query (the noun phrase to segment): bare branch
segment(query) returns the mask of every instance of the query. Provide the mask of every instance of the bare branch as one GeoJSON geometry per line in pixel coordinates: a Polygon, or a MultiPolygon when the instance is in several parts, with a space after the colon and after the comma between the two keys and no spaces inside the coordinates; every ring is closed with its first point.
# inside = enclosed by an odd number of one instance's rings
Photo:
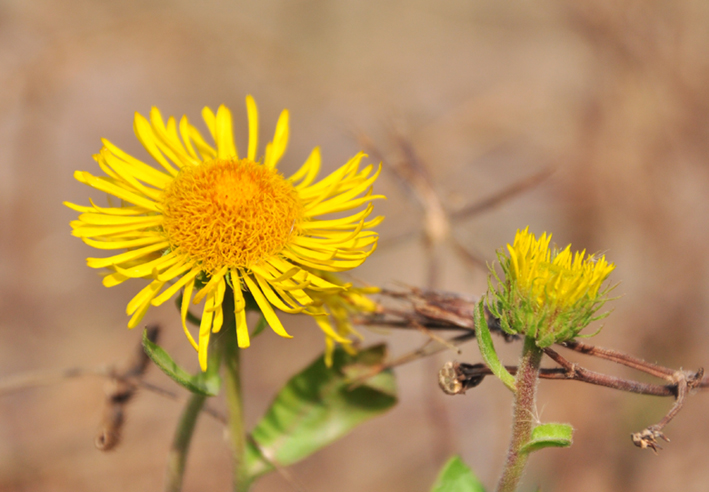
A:
{"type": "Polygon", "coordinates": [[[541,183],[553,174],[555,170],[554,168],[547,168],[526,178],[516,182],[491,196],[472,204],[450,214],[452,220],[461,220],[486,212],[518,195],[527,191],[541,183]]]}
{"type": "MultiPolygon", "coordinates": [[[[571,380],[608,387],[614,389],[640,394],[656,396],[675,396],[675,389],[674,385],[659,385],[644,383],[606,375],[585,369],[572,363],[575,368],[573,372],[565,368],[541,368],[540,379],[571,380]]],[[[485,376],[492,374],[491,370],[482,363],[475,364],[448,362],[439,373],[439,381],[445,380],[445,389],[440,382],[443,391],[449,394],[464,394],[465,390],[477,386],[485,376]]],[[[510,373],[516,375],[517,366],[505,366],[510,373]]]]}
{"type": "Polygon", "coordinates": [[[675,377],[675,370],[655,364],[647,362],[634,356],[615,350],[594,346],[574,340],[564,342],[560,345],[575,351],[607,360],[626,366],[669,381],[673,381],[675,377]]]}

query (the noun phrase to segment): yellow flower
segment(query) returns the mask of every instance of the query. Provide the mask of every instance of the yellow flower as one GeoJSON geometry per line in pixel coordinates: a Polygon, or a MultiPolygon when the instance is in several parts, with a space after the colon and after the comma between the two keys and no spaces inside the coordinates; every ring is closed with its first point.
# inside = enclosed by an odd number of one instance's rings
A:
{"type": "Polygon", "coordinates": [[[583,297],[595,298],[603,282],[616,266],[607,262],[603,254],[599,257],[591,256],[585,257],[585,250],[572,254],[569,245],[561,251],[553,251],[548,247],[552,236],[545,233],[538,240],[527,229],[517,232],[513,245],[507,245],[512,266],[511,272],[519,288],[530,296],[540,307],[549,306],[561,309],[573,305],[583,297]]]}
{"type": "Polygon", "coordinates": [[[543,347],[574,338],[592,321],[606,316],[594,316],[607,300],[605,295],[608,290],[600,291],[602,285],[616,265],[607,262],[604,255],[586,256],[586,250],[572,254],[570,245],[562,250],[550,248],[551,235],[544,234],[538,239],[526,229],[522,231],[518,230],[513,245],[507,245],[509,256],[497,253],[504,275],[503,282],[492,269],[493,275],[499,280],[496,289],[490,282],[488,306],[492,314],[499,319],[503,330],[512,334],[524,334],[535,339],[538,346],[543,347]]]}
{"type": "MultiPolygon", "coordinates": [[[[281,336],[290,338],[275,313],[274,308],[290,313],[322,314],[309,293],[333,293],[345,290],[350,286],[333,283],[313,271],[337,272],[351,269],[361,264],[375,249],[378,235],[370,229],[382,221],[382,216],[367,220],[372,211],[372,200],[385,197],[372,194],[372,185],[382,170],[371,165],[359,169],[365,154],[358,153],[343,166],[320,181],[315,181],[321,162],[319,148],[315,148],[301,168],[287,179],[275,168],[286,150],[289,136],[288,111],[284,109],[277,123],[273,141],[267,144],[262,158],[258,160],[258,112],[252,96],[246,98],[249,128],[247,156],[240,158],[234,141],[231,112],[222,105],[216,113],[205,107],[202,115],[216,146],[209,145],[184,115],[178,124],[171,116],[166,124],[157,108],[151,110],[149,120],[137,113],[134,122],[135,135],[162,169],[152,167],[127,154],[107,140],[95,159],[107,177],[76,171],[75,179],[121,200],[119,207],[66,205],[80,213],[79,218],[71,223],[73,234],[94,248],[128,250],[107,258],[87,258],[91,268],[108,268],[112,271],[104,277],[103,284],[110,288],[130,278],[146,278],[152,281],[128,303],[129,327],[136,327],[151,305],[159,306],[184,288],[180,314],[186,335],[199,354],[200,367],[206,369],[209,334],[220,331],[224,318],[222,306],[226,292],[233,292],[238,344],[243,348],[250,344],[245,315],[245,292],[252,296],[271,328],[281,336]],[[195,304],[205,301],[197,343],[187,328],[186,319],[190,302],[195,304]],[[320,216],[364,207],[349,216],[324,220],[320,216]]],[[[337,332],[321,324],[328,338],[347,343],[337,332]]]]}

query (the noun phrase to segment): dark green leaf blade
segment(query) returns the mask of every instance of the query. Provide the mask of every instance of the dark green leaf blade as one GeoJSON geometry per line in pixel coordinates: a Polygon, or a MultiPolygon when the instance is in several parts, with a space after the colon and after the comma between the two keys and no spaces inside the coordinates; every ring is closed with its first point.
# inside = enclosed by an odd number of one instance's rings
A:
{"type": "Polygon", "coordinates": [[[548,447],[569,447],[572,443],[573,428],[570,424],[550,423],[538,425],[533,429],[531,439],[522,447],[520,451],[526,453],[530,453],[548,447]]]}
{"type": "Polygon", "coordinates": [[[431,492],[485,492],[484,488],[468,466],[464,464],[459,456],[454,456],[444,465],[436,480],[431,492]]]}
{"type": "Polygon", "coordinates": [[[368,365],[373,373],[383,362],[385,353],[380,345],[360,352],[353,357],[340,348],[334,352],[332,368],[325,367],[324,358],[320,357],[304,370],[292,378],[278,394],[267,412],[252,433],[253,442],[247,448],[246,460],[250,476],[255,478],[273,469],[272,465],[262,457],[261,452],[279,464],[285,466],[295,463],[344,436],[359,424],[388,410],[397,402],[395,380],[392,371],[386,370],[356,384],[345,373],[360,373],[363,365],[368,365]]]}
{"type": "Polygon", "coordinates": [[[219,392],[221,384],[221,380],[218,374],[218,363],[210,363],[208,371],[192,375],[177,364],[165,350],[147,338],[147,329],[143,334],[143,347],[146,353],[155,364],[168,376],[176,382],[191,392],[208,396],[216,396],[219,392]]]}
{"type": "Polygon", "coordinates": [[[484,360],[494,375],[498,377],[511,391],[516,392],[515,378],[511,375],[500,361],[496,353],[484,313],[483,301],[481,300],[475,310],[474,320],[476,331],[476,336],[479,349],[484,360]]]}

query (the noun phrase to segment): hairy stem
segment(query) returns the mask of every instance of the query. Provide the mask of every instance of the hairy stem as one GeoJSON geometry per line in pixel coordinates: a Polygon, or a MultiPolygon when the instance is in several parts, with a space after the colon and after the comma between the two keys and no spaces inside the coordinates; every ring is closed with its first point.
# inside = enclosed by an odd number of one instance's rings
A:
{"type": "Polygon", "coordinates": [[[536,344],[534,338],[526,337],[516,379],[517,391],[515,397],[512,427],[512,436],[504,469],[496,490],[500,492],[515,492],[520,481],[528,458],[528,453],[521,452],[521,448],[530,440],[534,425],[533,418],[535,414],[536,390],[539,377],[540,364],[543,352],[536,344]]]}
{"type": "Polygon", "coordinates": [[[192,394],[181,416],[168,457],[168,461],[164,489],[165,492],[178,492],[182,489],[182,485],[188,451],[197,420],[204,404],[206,400],[206,395],[192,394]]]}

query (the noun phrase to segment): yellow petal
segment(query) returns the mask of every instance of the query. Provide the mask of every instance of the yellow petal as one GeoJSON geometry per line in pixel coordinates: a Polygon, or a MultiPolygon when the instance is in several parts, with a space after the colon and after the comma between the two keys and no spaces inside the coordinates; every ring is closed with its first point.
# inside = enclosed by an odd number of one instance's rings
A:
{"type": "Polygon", "coordinates": [[[148,198],[140,196],[117,185],[111,182],[106,178],[96,177],[87,172],[76,171],[74,174],[75,179],[96,189],[110,194],[128,202],[154,212],[159,212],[157,205],[154,201],[148,198]]]}
{"type": "Polygon", "coordinates": [[[244,275],[243,279],[258,305],[267,322],[273,331],[284,338],[292,338],[292,336],[287,333],[275,313],[272,307],[262,293],[259,288],[249,275],[244,275]]]}
{"type": "Polygon", "coordinates": [[[240,286],[237,282],[233,282],[234,286],[233,290],[235,310],[236,328],[237,341],[239,348],[246,348],[250,346],[250,339],[246,319],[245,301],[240,286]]]}
{"type": "Polygon", "coordinates": [[[218,157],[222,159],[231,158],[238,158],[236,146],[234,142],[232,124],[232,119],[230,111],[222,104],[218,109],[215,124],[215,140],[217,147],[218,157]]]}
{"type": "Polygon", "coordinates": [[[311,184],[317,175],[321,165],[321,156],[319,147],[315,147],[305,162],[297,172],[288,179],[291,183],[295,183],[301,179],[303,180],[295,185],[296,189],[304,188],[311,184]]]}
{"type": "Polygon", "coordinates": [[[144,147],[150,154],[170,175],[175,176],[178,172],[167,160],[158,147],[156,140],[157,139],[150,124],[147,119],[136,112],[134,120],[134,131],[138,139],[144,147]]]}
{"type": "Polygon", "coordinates": [[[199,347],[188,328],[186,323],[187,315],[189,311],[189,307],[192,296],[194,289],[194,282],[188,282],[185,287],[182,300],[181,307],[181,319],[183,328],[186,335],[190,343],[194,349],[198,351],[199,347]]]}
{"type": "Polygon", "coordinates": [[[251,95],[247,95],[246,101],[249,129],[248,151],[247,158],[252,161],[256,161],[257,148],[258,144],[258,112],[256,103],[251,95]]]}
{"type": "Polygon", "coordinates": [[[194,280],[201,271],[199,267],[193,266],[193,270],[186,274],[162,293],[161,295],[155,298],[152,302],[155,307],[160,305],[172,297],[180,288],[190,286],[191,291],[194,287],[194,280]]]}
{"type": "Polygon", "coordinates": [[[159,243],[150,245],[145,247],[130,251],[117,255],[106,258],[87,258],[87,265],[92,268],[101,268],[137,259],[148,255],[162,249],[169,247],[169,241],[164,241],[159,243]]]}
{"type": "Polygon", "coordinates": [[[283,110],[278,120],[272,145],[268,146],[264,160],[264,165],[268,168],[274,168],[277,164],[285,152],[287,148],[289,137],[289,114],[288,110],[283,110]]]}

